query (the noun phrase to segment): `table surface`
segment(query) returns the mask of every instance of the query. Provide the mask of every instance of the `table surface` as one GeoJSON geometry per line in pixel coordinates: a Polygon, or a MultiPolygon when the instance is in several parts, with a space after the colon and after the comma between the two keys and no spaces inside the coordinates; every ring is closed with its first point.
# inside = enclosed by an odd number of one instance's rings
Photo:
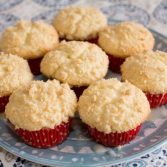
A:
{"type": "MultiPolygon", "coordinates": [[[[4,30],[8,26],[15,23],[18,19],[31,19],[35,20],[40,19],[46,19],[50,21],[53,17],[57,9],[62,8],[69,5],[82,5],[93,6],[99,8],[104,11],[107,15],[110,23],[110,19],[115,20],[133,20],[137,21],[154,30],[166,36],[167,36],[167,0],[106,0],[11,0],[7,1],[3,0],[0,0],[0,32],[4,30]]],[[[163,167],[167,166],[167,145],[166,145],[153,152],[133,160],[133,161],[113,166],[115,167],[163,167]]],[[[25,160],[15,156],[11,154],[0,148],[0,167],[40,167],[42,166],[25,160]]]]}

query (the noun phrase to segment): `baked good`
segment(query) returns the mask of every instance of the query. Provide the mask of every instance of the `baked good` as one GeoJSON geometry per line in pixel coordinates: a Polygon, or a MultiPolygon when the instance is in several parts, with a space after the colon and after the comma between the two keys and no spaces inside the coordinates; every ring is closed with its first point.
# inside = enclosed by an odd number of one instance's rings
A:
{"type": "Polygon", "coordinates": [[[79,98],[78,107],[79,114],[81,119],[88,127],[88,131],[91,137],[98,142],[106,146],[117,146],[122,145],[129,142],[134,139],[136,135],[139,131],[142,123],[146,120],[150,112],[150,107],[146,97],[142,91],[133,85],[128,82],[121,82],[114,78],[115,79],[109,79],[105,80],[105,79],[98,81],[88,87],[79,98]]]}
{"type": "Polygon", "coordinates": [[[73,117],[76,110],[77,102],[76,96],[74,92],[70,88],[68,84],[61,84],[56,80],[50,81],[49,79],[47,82],[39,81],[33,81],[31,84],[24,88],[18,89],[10,96],[9,102],[6,107],[5,113],[6,117],[14,127],[15,132],[23,139],[25,143],[34,147],[43,148],[52,147],[50,146],[56,145],[60,143],[65,140],[69,133],[71,118],[73,117]]]}
{"type": "Polygon", "coordinates": [[[33,76],[28,65],[27,61],[22,58],[15,55],[10,54],[6,54],[2,52],[0,54],[0,112],[4,112],[6,104],[8,103],[9,96],[11,95],[14,90],[20,87],[25,86],[31,82],[33,78],[33,76]]]}
{"type": "Polygon", "coordinates": [[[91,7],[68,7],[66,8],[61,10],[55,17],[53,21],[53,25],[56,29],[58,32],[61,39],[72,40],[82,40],[80,41],[87,40],[91,40],[91,41],[97,38],[97,33],[107,25],[107,20],[104,14],[99,10],[95,8],[91,7]]]}
{"type": "Polygon", "coordinates": [[[131,57],[127,58],[126,60],[121,67],[122,76],[122,80],[127,80],[142,90],[146,95],[150,103],[151,108],[154,108],[162,105],[167,103],[167,54],[166,52],[158,51],[155,52],[152,51],[148,52],[131,57]]]}
{"type": "Polygon", "coordinates": [[[128,21],[130,22],[123,22],[113,25],[111,25],[107,27],[99,33],[98,43],[101,48],[108,54],[110,63],[110,68],[115,72],[119,72],[120,70],[120,65],[124,62],[125,58],[129,57],[130,56],[152,50],[154,45],[154,38],[151,32],[146,28],[142,25],[138,23],[132,22],[128,21]]]}
{"type": "Polygon", "coordinates": [[[56,48],[56,49],[47,53],[42,60],[40,67],[41,67],[41,73],[48,77],[49,78],[54,78],[64,83],[68,83],[70,86],[74,87],[78,87],[87,86],[94,82],[95,81],[103,78],[106,74],[108,70],[108,58],[106,54],[97,45],[89,43],[90,42],[72,41],[62,41],[56,48]]]}
{"type": "Polygon", "coordinates": [[[7,28],[2,34],[2,36],[0,40],[0,50],[6,53],[8,53],[15,54],[28,60],[31,69],[34,74],[38,74],[39,72],[39,66],[41,58],[41,57],[49,51],[55,48],[58,43],[58,36],[57,32],[52,25],[50,25],[41,21],[32,22],[32,21],[21,20],[16,23],[16,25],[7,28]]]}

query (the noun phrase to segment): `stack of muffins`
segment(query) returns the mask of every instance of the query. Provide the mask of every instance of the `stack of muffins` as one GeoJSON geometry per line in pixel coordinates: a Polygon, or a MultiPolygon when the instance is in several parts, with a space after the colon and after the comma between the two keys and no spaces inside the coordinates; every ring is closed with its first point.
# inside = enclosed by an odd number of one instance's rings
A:
{"type": "Polygon", "coordinates": [[[159,51],[152,51],[154,44],[154,38],[150,31],[140,24],[133,22],[124,22],[114,25],[107,25],[107,19],[99,10],[91,7],[69,7],[60,11],[55,17],[52,25],[39,21],[35,22],[29,21],[19,21],[13,26],[8,28],[4,31],[0,40],[0,76],[1,80],[0,85],[0,112],[4,112],[9,123],[13,130],[23,139],[25,143],[34,147],[45,148],[53,146],[63,142],[67,137],[70,131],[71,123],[76,111],[78,110],[81,120],[87,125],[90,136],[96,141],[106,146],[112,147],[122,145],[127,143],[134,139],[140,129],[142,124],[147,118],[151,111],[150,107],[157,107],[167,103],[167,53],[159,51]],[[109,67],[113,72],[122,73],[122,82],[114,78],[104,79],[108,71],[109,67]],[[48,78],[47,82],[33,80],[33,74],[38,75],[41,73],[48,78]]]}

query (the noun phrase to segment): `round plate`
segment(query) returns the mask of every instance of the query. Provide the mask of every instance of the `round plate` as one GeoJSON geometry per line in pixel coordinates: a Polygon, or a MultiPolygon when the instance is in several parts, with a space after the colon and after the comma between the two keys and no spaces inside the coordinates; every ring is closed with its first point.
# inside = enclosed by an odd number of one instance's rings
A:
{"type": "MultiPolygon", "coordinates": [[[[90,166],[88,167],[94,166],[111,165],[121,163],[127,161],[154,150],[167,142],[167,135],[166,137],[167,129],[167,106],[162,106],[162,107],[152,110],[150,117],[142,126],[141,130],[137,137],[131,142],[121,147],[115,148],[108,148],[96,143],[90,139],[84,126],[78,117],[75,118],[73,122],[73,128],[71,133],[67,140],[62,144],[52,148],[48,149],[38,149],[28,146],[23,142],[8,128],[6,120],[3,118],[0,119],[0,146],[12,153],[18,156],[31,161],[45,165],[52,166],[83,167],[90,166]]],[[[155,49],[165,50],[167,45],[167,38],[153,31],[156,41],[156,45],[155,49]]],[[[109,71],[107,77],[116,77],[120,78],[120,76],[109,71]]],[[[43,79],[43,76],[38,76],[37,79],[43,79]]]]}

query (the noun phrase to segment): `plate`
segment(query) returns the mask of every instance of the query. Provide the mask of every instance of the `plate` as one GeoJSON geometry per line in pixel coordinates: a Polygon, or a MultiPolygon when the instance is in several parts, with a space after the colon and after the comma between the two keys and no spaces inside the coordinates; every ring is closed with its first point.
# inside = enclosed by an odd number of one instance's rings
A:
{"type": "MultiPolygon", "coordinates": [[[[90,167],[94,167],[118,164],[127,161],[131,160],[145,154],[158,148],[167,142],[167,105],[153,110],[148,120],[143,124],[141,129],[137,137],[131,142],[121,147],[115,148],[108,148],[96,143],[90,139],[84,126],[77,115],[73,123],[73,128],[67,140],[62,144],[52,148],[48,149],[36,149],[24,144],[12,131],[8,128],[6,120],[2,117],[0,119],[0,146],[6,150],[18,156],[28,160],[34,162],[45,165],[52,166],[80,167],[84,167],[88,166],[90,167]]],[[[156,40],[156,44],[155,48],[160,50],[167,51],[167,38],[161,35],[156,32],[152,31],[156,40]]],[[[120,78],[120,76],[109,71],[107,77],[116,77],[120,78]]],[[[43,76],[38,76],[37,79],[43,79],[43,76]]]]}

